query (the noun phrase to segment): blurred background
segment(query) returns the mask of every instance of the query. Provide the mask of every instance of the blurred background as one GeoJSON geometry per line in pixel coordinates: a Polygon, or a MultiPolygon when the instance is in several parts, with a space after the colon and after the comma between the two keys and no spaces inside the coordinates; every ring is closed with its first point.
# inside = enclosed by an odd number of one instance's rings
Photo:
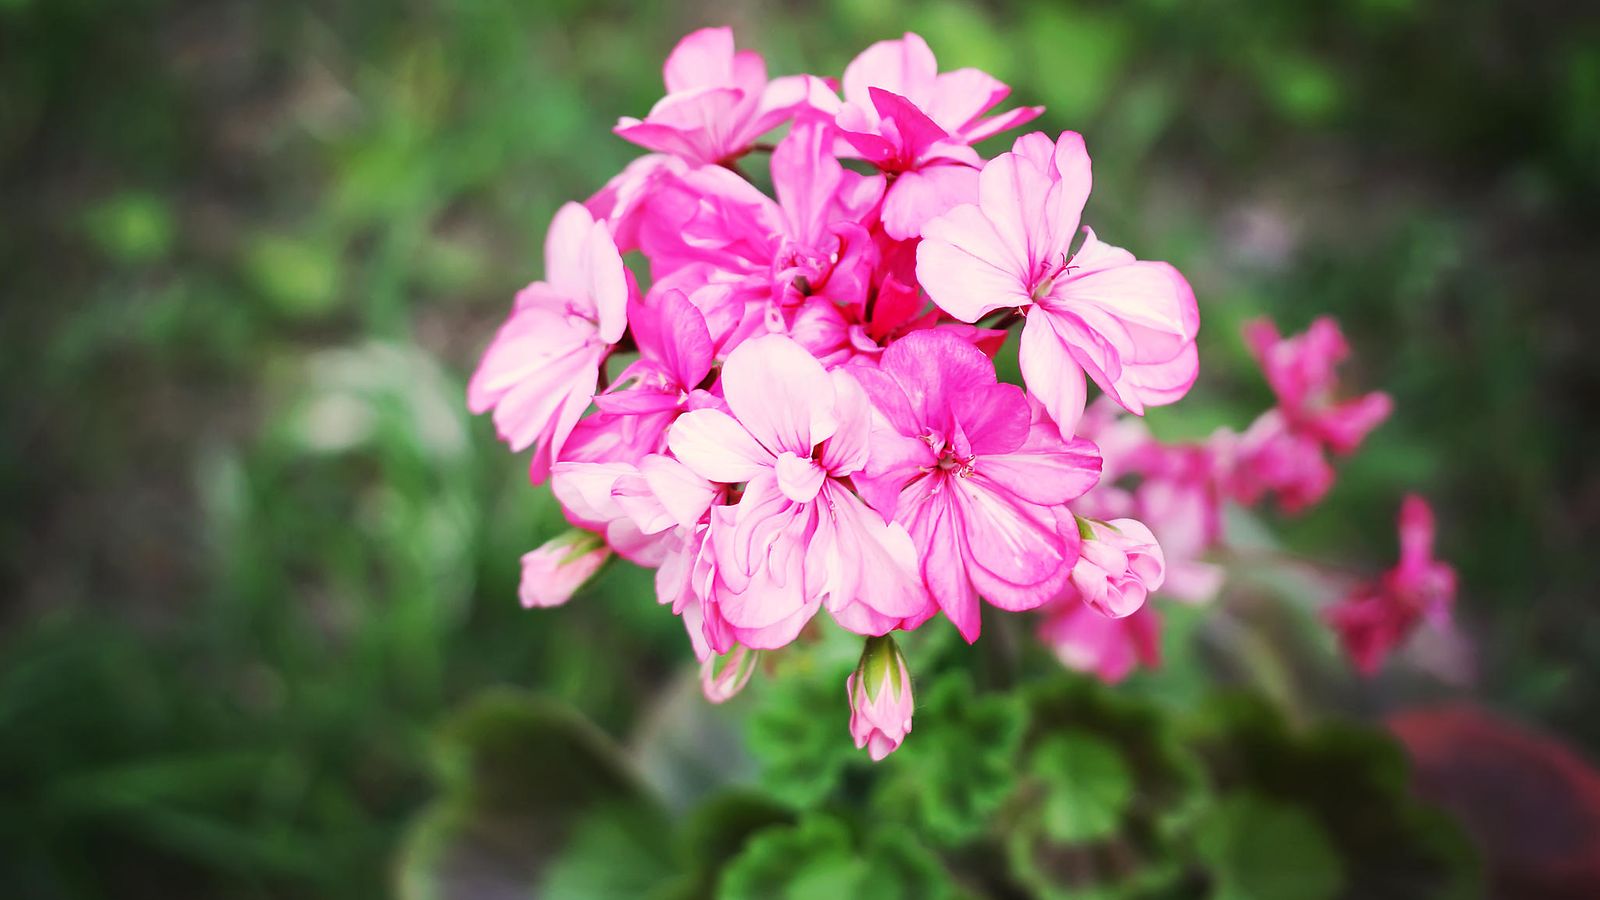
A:
{"type": "MultiPolygon", "coordinates": [[[[1594,756],[1600,752],[1600,638],[1594,541],[1600,534],[1600,296],[1600,18],[1590,3],[1363,0],[1338,4],[900,0],[668,4],[416,0],[401,2],[0,0],[0,386],[5,422],[0,462],[0,875],[12,897],[369,897],[394,883],[402,833],[436,793],[436,730],[449,711],[489,686],[507,685],[560,699],[618,740],[630,740],[691,656],[677,621],[654,606],[647,573],[614,566],[564,609],[527,613],[516,604],[518,556],[561,528],[559,510],[463,404],[465,377],[519,287],[539,274],[544,226],[560,202],[586,197],[638,152],[609,133],[617,115],[642,115],[661,94],[660,61],[686,31],[726,23],[777,72],[835,73],[869,42],[917,30],[947,68],[981,66],[1015,87],[1015,101],[1047,105],[1041,128],[1084,131],[1097,169],[1087,220],[1142,256],[1173,260],[1193,281],[1204,319],[1201,386],[1152,424],[1168,436],[1245,426],[1270,399],[1237,334],[1240,321],[1264,313],[1296,331],[1321,312],[1338,316],[1356,352],[1346,383],[1393,393],[1398,413],[1344,466],[1330,500],[1305,518],[1275,522],[1292,551],[1372,573],[1394,560],[1394,516],[1402,490],[1424,492],[1440,511],[1441,555],[1460,569],[1460,642],[1439,666],[1407,658],[1370,683],[1347,674],[1324,637],[1311,688],[1253,678],[1298,716],[1327,708],[1372,719],[1417,703],[1467,697],[1594,756]]],[[[1165,682],[1207,677],[1180,652],[1165,682]]]]}

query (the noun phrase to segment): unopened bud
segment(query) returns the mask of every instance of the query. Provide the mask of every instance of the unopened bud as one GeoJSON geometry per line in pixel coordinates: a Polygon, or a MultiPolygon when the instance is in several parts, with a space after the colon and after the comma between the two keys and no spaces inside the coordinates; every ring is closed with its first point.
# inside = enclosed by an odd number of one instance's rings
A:
{"type": "Polygon", "coordinates": [[[1071,573],[1071,583],[1088,606],[1105,616],[1119,618],[1137,611],[1144,603],[1149,593],[1159,588],[1165,578],[1165,565],[1162,550],[1147,527],[1137,520],[1124,518],[1105,522],[1078,517],[1077,521],[1081,539],[1080,556],[1071,573]]]}
{"type": "Polygon", "coordinates": [[[880,760],[899,747],[912,727],[913,701],[909,671],[903,655],[891,636],[867,638],[857,669],[847,680],[847,692],[851,706],[850,729],[857,748],[866,748],[874,761],[880,760]]]}
{"type": "Polygon", "coordinates": [[[572,594],[593,576],[612,553],[598,534],[578,529],[570,529],[521,557],[522,573],[519,589],[519,596],[524,607],[552,607],[564,604],[572,594]]]}
{"type": "Polygon", "coordinates": [[[755,671],[760,655],[759,651],[736,644],[728,653],[708,657],[701,663],[701,685],[704,696],[712,703],[722,703],[737,695],[749,681],[755,671]]]}

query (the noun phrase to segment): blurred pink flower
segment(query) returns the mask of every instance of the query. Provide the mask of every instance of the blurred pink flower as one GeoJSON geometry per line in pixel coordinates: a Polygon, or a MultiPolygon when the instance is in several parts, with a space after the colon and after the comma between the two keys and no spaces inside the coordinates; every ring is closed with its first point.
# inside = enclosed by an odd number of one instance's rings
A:
{"type": "Polygon", "coordinates": [[[1024,393],[1016,386],[997,383],[993,365],[979,349],[947,331],[920,331],[889,345],[877,368],[851,367],[885,423],[873,432],[869,464],[853,481],[871,505],[908,528],[920,554],[922,575],[935,599],[968,642],[976,640],[981,628],[978,596],[1005,610],[1034,609],[1060,592],[1078,554],[1078,534],[1064,506],[1095,484],[1101,466],[1097,450],[1087,441],[1064,442],[1055,428],[1036,419],[1024,393]]]}
{"type": "Polygon", "coordinates": [[[655,151],[673,155],[695,165],[713,165],[737,158],[748,150],[758,138],[794,116],[796,110],[816,105],[832,110],[838,100],[826,83],[808,74],[768,80],[764,58],[754,50],[736,51],[731,28],[703,28],[684,37],[667,58],[663,73],[667,93],[642,120],[631,117],[620,118],[614,132],[629,141],[655,151]]]}
{"type": "Polygon", "coordinates": [[[1375,583],[1364,585],[1326,611],[1326,618],[1355,667],[1365,675],[1374,674],[1386,658],[1425,620],[1442,627],[1448,625],[1456,590],[1456,573],[1451,566],[1434,558],[1435,517],[1425,500],[1414,494],[1404,498],[1399,518],[1400,560],[1375,583]]]}
{"type": "Polygon", "coordinates": [[[1186,394],[1199,369],[1194,343],[1200,316],[1188,282],[1170,264],[1137,260],[1126,251],[1100,242],[1089,229],[1076,252],[1069,252],[1091,187],[1090,162],[1080,135],[1067,131],[1054,143],[1038,131],[1017,139],[1011,152],[999,155],[982,168],[977,203],[960,205],[926,224],[918,251],[917,277],[937,305],[961,321],[974,322],[994,309],[1017,308],[1028,314],[1020,344],[1020,367],[1029,390],[1038,397],[1064,434],[1071,434],[1086,405],[1085,371],[1111,398],[1133,413],[1142,414],[1146,406],[1170,403],[1186,394]]]}
{"type": "Polygon", "coordinates": [[[872,637],[867,640],[857,668],[847,679],[847,694],[851,706],[850,731],[857,747],[867,749],[872,760],[879,761],[898,748],[912,729],[913,700],[909,669],[901,652],[891,637],[872,637]]]}
{"type": "Polygon", "coordinates": [[[1047,613],[1038,630],[1039,639],[1052,649],[1062,664],[1072,670],[1090,673],[1109,684],[1120,682],[1138,667],[1153,668],[1160,666],[1160,618],[1152,608],[1145,607],[1123,618],[1109,618],[1096,612],[1073,597],[1047,607],[1047,613]]]}
{"type": "Polygon", "coordinates": [[[578,421],[592,401],[604,359],[627,328],[626,307],[637,290],[604,223],[596,222],[582,204],[570,203],[562,207],[552,222],[545,245],[546,279],[526,286],[517,296],[515,307],[486,350],[468,385],[468,407],[475,415],[491,410],[499,436],[515,450],[535,447],[529,478],[542,483],[578,421]]]}
{"type": "Polygon", "coordinates": [[[683,414],[673,425],[667,440],[672,453],[690,470],[713,483],[745,485],[737,504],[714,508],[702,558],[704,577],[696,570],[712,650],[723,652],[735,642],[758,649],[774,649],[791,642],[824,601],[839,624],[857,633],[882,634],[908,620],[925,620],[930,601],[917,573],[916,551],[903,526],[887,523],[850,490],[848,478],[866,465],[871,408],[860,387],[842,371],[831,374],[796,342],[778,334],[749,339],[730,354],[721,371],[728,412],[707,408],[683,414]]]}

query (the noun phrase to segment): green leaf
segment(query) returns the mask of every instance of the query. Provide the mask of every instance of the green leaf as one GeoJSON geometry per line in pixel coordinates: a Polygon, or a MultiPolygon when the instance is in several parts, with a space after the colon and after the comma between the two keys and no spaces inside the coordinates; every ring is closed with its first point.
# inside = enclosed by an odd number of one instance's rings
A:
{"type": "Polygon", "coordinates": [[[1064,842],[1085,842],[1108,837],[1116,832],[1133,795],[1133,777],[1116,748],[1104,740],[1083,732],[1069,732],[1048,737],[1035,748],[1030,757],[1030,771],[1042,781],[1044,789],[1043,822],[1045,833],[1054,840],[1064,842]]]}
{"type": "Polygon", "coordinates": [[[891,825],[873,826],[865,841],[859,841],[840,820],[817,815],[796,825],[767,829],[749,841],[744,851],[724,870],[716,896],[721,900],[750,900],[828,898],[832,900],[932,900],[953,896],[950,875],[908,830],[891,825]]]}
{"type": "Polygon", "coordinates": [[[576,827],[569,844],[544,872],[536,896],[552,900],[627,900],[658,896],[661,887],[677,874],[677,861],[673,853],[670,824],[654,807],[626,804],[602,807],[587,815],[576,827]]]}
{"type": "Polygon", "coordinates": [[[828,796],[838,785],[845,767],[863,755],[852,744],[848,728],[849,708],[844,686],[852,663],[835,660],[809,669],[792,664],[762,683],[757,706],[748,726],[748,743],[761,768],[763,786],[779,798],[800,807],[814,806],[828,796]]]}
{"type": "Polygon", "coordinates": [[[1319,900],[1337,895],[1344,880],[1339,856],[1316,820],[1304,810],[1247,793],[1232,795],[1208,813],[1198,830],[1197,853],[1215,880],[1215,900],[1319,900]]]}
{"type": "Polygon", "coordinates": [[[338,304],[340,285],[340,261],[337,249],[312,239],[285,235],[261,235],[250,243],[244,261],[244,271],[253,286],[282,313],[295,318],[312,318],[327,314],[338,304]]]}
{"type": "Polygon", "coordinates": [[[122,263],[144,263],[157,261],[170,252],[176,229],[172,212],[167,201],[158,195],[143,192],[131,191],[119,194],[91,209],[86,216],[85,225],[91,239],[108,256],[122,263]]]}
{"type": "Polygon", "coordinates": [[[1015,787],[1016,756],[1024,728],[1025,714],[1020,700],[1012,694],[976,694],[965,671],[957,671],[939,678],[916,713],[915,729],[898,751],[876,766],[883,777],[873,804],[883,815],[906,818],[931,840],[944,845],[962,844],[983,835],[992,816],[1015,787]]]}

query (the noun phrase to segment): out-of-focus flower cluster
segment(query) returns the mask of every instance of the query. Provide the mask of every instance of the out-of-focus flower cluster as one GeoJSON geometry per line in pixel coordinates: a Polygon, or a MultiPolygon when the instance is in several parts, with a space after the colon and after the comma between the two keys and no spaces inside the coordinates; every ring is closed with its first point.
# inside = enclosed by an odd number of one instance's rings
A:
{"type": "MultiPolygon", "coordinates": [[[[613,553],[655,571],[658,597],[685,625],[713,702],[733,696],[756,669],[758,652],[786,647],[825,610],[836,625],[868,639],[848,688],[855,741],[881,759],[911,730],[911,676],[890,632],[914,629],[942,613],[969,643],[981,635],[983,602],[1006,612],[1045,611],[1038,632],[1066,664],[1114,680],[1156,657],[1158,619],[1144,604],[1153,591],[1196,602],[1217,592],[1223,573],[1204,558],[1221,540],[1221,503],[1275,497],[1289,511],[1315,504],[1334,478],[1326,456],[1351,452],[1390,409],[1384,394],[1340,400],[1331,370],[1348,349],[1331,319],[1287,340],[1262,323],[1247,334],[1279,403],[1242,434],[1222,432],[1201,445],[1156,443],[1135,416],[1183,397],[1198,376],[1196,299],[1178,271],[1104,242],[1079,220],[1091,188],[1091,160],[1079,134],[1028,133],[987,161],[971,145],[1036,118],[1040,107],[1002,109],[1009,88],[975,68],[940,72],[930,48],[915,34],[869,46],[836,80],[806,75],[769,79],[760,54],[737,50],[726,28],[700,30],[683,39],[665,63],[666,96],[642,119],[622,118],[615,133],[648,150],[585,203],[564,205],[548,229],[544,280],[524,287],[469,383],[468,401],[515,451],[532,450],[531,480],[550,483],[571,523],[593,536],[565,536],[523,557],[523,603],[560,604],[613,553]],[[1016,326],[1023,387],[1000,382],[993,359],[1016,326]],[[759,160],[770,160],[770,194],[751,177],[759,160]]],[[[1387,610],[1407,588],[1377,590],[1334,619],[1366,660],[1396,642],[1387,610]]],[[[1441,609],[1448,586],[1434,579],[1425,609],[1441,609]]]]}

